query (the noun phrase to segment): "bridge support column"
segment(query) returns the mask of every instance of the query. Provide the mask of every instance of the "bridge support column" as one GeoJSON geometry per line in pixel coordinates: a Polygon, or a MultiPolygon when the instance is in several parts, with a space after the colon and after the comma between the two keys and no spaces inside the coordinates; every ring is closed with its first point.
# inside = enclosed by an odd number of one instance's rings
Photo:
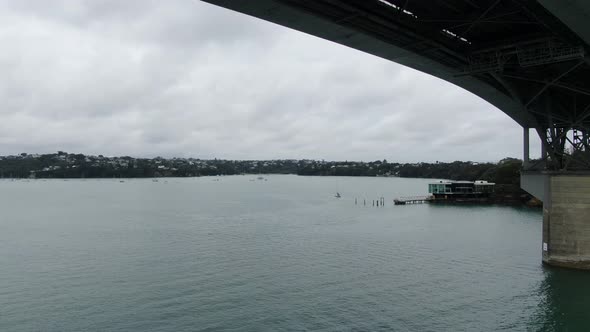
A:
{"type": "Polygon", "coordinates": [[[543,262],[549,265],[580,269],[590,269],[590,172],[578,173],[552,172],[545,177],[545,193],[543,203],[543,231],[542,256],[543,262]]]}
{"type": "Polygon", "coordinates": [[[530,145],[529,140],[530,136],[528,127],[523,127],[523,166],[526,170],[528,163],[529,165],[530,157],[530,151],[529,153],[530,145]]]}

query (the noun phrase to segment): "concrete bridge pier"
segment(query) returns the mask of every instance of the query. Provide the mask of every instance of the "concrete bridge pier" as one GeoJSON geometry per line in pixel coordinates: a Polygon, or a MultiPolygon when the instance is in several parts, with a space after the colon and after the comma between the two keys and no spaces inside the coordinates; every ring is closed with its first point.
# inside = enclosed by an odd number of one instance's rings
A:
{"type": "MultiPolygon", "coordinates": [[[[586,157],[581,156],[586,153],[587,139],[583,139],[579,145],[575,140],[569,140],[570,146],[574,153],[566,153],[566,146],[562,144],[555,144],[557,137],[550,138],[549,135],[541,135],[542,143],[541,160],[532,163],[529,158],[529,129],[525,127],[523,137],[524,148],[523,153],[523,169],[521,173],[521,187],[528,192],[543,202],[542,260],[545,264],[570,268],[590,270],[590,168],[586,164],[586,157]],[[567,164],[577,166],[573,169],[568,169],[567,164]]],[[[545,129],[538,131],[545,134],[545,129]]]]}
{"type": "Polygon", "coordinates": [[[590,270],[590,172],[530,171],[521,171],[521,187],[539,199],[543,201],[542,260],[549,265],[590,270]]]}
{"type": "Polygon", "coordinates": [[[542,254],[543,262],[549,265],[580,269],[590,269],[590,172],[578,173],[553,172],[544,174],[545,186],[543,217],[542,254]]]}

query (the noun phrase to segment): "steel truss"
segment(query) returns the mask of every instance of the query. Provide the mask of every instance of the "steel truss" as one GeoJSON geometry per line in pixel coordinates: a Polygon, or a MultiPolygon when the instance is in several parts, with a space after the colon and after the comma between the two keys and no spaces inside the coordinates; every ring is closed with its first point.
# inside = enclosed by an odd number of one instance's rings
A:
{"type": "Polygon", "coordinates": [[[550,39],[539,43],[523,45],[516,45],[479,52],[471,54],[468,58],[468,65],[460,75],[469,75],[485,73],[492,73],[503,72],[504,66],[513,59],[520,67],[524,68],[564,62],[579,59],[584,59],[585,55],[585,51],[583,47],[579,45],[569,45],[553,39],[550,39]]]}
{"type": "Polygon", "coordinates": [[[543,146],[543,154],[542,159],[545,163],[545,168],[551,170],[590,170],[590,128],[571,127],[552,127],[548,128],[536,128],[537,132],[541,139],[543,146]]]}

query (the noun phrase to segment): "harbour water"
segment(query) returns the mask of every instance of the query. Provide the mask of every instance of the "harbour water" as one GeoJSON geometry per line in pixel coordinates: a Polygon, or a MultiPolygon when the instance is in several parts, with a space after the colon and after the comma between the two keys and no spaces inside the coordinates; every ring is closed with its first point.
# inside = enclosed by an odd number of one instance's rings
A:
{"type": "Polygon", "coordinates": [[[394,197],[426,194],[428,179],[271,176],[236,176],[191,178],[113,180],[0,180],[0,331],[497,331],[589,331],[590,327],[590,273],[550,268],[541,265],[541,211],[519,207],[431,205],[393,206],[394,197]],[[385,196],[386,206],[372,207],[371,202],[385,196]]]}

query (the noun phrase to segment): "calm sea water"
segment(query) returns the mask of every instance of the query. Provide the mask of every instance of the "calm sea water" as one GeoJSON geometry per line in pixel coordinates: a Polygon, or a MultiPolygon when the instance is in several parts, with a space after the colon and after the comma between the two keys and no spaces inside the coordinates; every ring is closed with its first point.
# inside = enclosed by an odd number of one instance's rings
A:
{"type": "Polygon", "coordinates": [[[0,181],[0,331],[495,331],[590,331],[590,273],[549,268],[541,266],[541,214],[539,210],[494,206],[436,206],[432,205],[394,206],[391,201],[393,197],[426,194],[427,179],[266,176],[267,181],[251,176],[152,180],[70,180],[0,181]],[[373,207],[371,200],[386,197],[386,207],[373,207]],[[336,191],[344,196],[340,199],[333,198],[336,191]]]}

